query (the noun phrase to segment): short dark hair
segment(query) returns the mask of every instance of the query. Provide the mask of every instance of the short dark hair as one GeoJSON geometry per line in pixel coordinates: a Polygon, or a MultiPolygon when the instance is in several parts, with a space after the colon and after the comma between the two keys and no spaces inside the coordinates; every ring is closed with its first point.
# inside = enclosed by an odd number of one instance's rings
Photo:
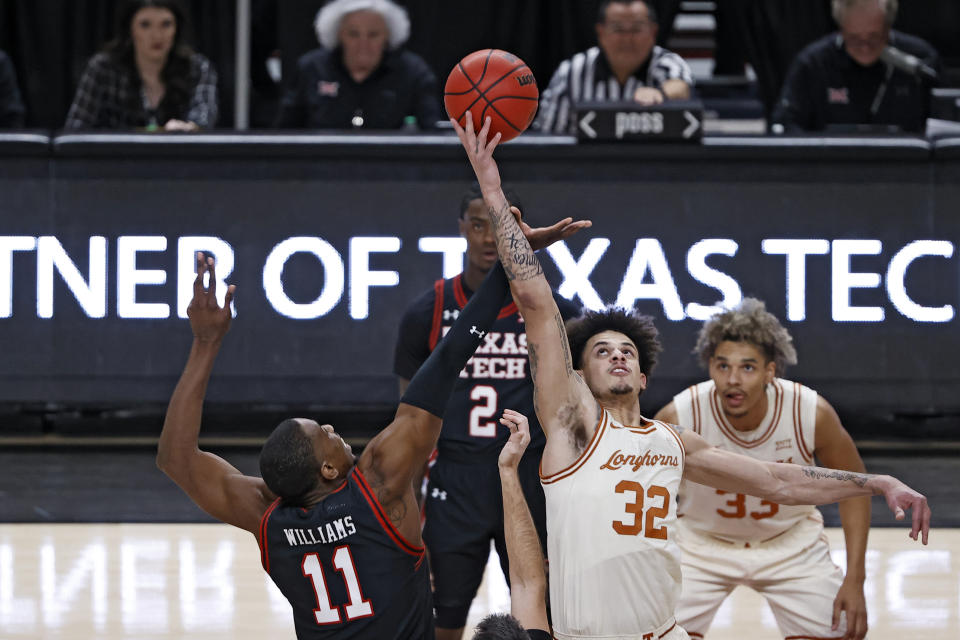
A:
{"type": "Polygon", "coordinates": [[[264,444],[259,457],[259,466],[261,475],[268,488],[275,494],[285,500],[295,501],[315,487],[320,470],[311,441],[304,432],[299,422],[294,419],[287,419],[280,423],[273,431],[264,444]]]}
{"type": "MultiPolygon", "coordinates": [[[[460,218],[463,219],[468,208],[471,202],[478,199],[483,200],[483,195],[479,183],[474,181],[468,189],[462,196],[460,204],[460,218]]],[[[515,191],[509,187],[504,187],[503,190],[507,200],[511,205],[517,207],[523,215],[524,221],[529,223],[527,219],[527,213],[515,191]]]]}
{"type": "Polygon", "coordinates": [[[610,4],[631,4],[634,2],[638,1],[645,5],[648,11],[649,20],[654,23],[658,23],[658,18],[656,10],[652,4],[647,0],[604,0],[599,4],[597,23],[602,25],[606,20],[606,10],[610,4]]]}
{"type": "Polygon", "coordinates": [[[566,321],[566,330],[571,351],[574,369],[581,369],[584,350],[590,338],[604,331],[617,331],[627,336],[637,346],[640,369],[648,377],[657,364],[658,356],[662,349],[658,331],[654,325],[652,317],[644,315],[618,307],[608,307],[599,311],[586,311],[579,317],[566,321]]]}
{"type": "Polygon", "coordinates": [[[529,640],[529,636],[527,632],[516,618],[509,614],[503,613],[490,614],[481,620],[477,627],[472,640],[529,640]]]}

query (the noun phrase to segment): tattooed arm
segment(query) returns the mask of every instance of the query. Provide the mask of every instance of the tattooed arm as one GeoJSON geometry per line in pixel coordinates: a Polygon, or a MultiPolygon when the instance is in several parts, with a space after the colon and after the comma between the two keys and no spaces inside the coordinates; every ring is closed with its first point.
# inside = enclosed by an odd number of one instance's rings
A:
{"type": "Polygon", "coordinates": [[[912,510],[912,529],[910,535],[915,541],[919,533],[926,545],[930,521],[930,511],[925,497],[891,476],[870,474],[791,464],[766,462],[711,446],[701,437],[689,430],[684,430],[679,434],[686,450],[684,476],[687,480],[727,491],[755,496],[781,504],[797,505],[810,504],[825,504],[861,496],[882,495],[898,520],[903,519],[907,510],[912,510]]]}
{"type": "Polygon", "coordinates": [[[479,182],[495,234],[500,259],[508,278],[513,297],[525,322],[531,373],[534,382],[536,411],[548,439],[548,450],[556,445],[556,439],[551,445],[551,437],[559,428],[590,436],[595,425],[598,405],[578,374],[574,371],[564,323],[538,259],[513,215],[502,191],[499,170],[492,154],[500,139],[499,133],[488,141],[489,117],[479,133],[475,134],[471,114],[467,112],[465,129],[452,121],[479,182]]]}

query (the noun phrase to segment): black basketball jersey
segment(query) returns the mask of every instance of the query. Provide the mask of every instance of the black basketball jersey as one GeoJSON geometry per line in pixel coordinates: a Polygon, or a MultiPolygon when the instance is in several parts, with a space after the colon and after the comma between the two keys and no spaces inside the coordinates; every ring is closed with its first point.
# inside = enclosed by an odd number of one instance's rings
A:
{"type": "Polygon", "coordinates": [[[433,639],[433,609],[428,568],[423,547],[413,545],[404,539],[390,521],[360,470],[354,466],[343,485],[310,509],[283,505],[280,498],[270,506],[260,522],[261,564],[293,608],[296,632],[299,639],[433,639]]]}
{"type": "MultiPolygon", "coordinates": [[[[545,438],[534,411],[524,322],[512,300],[501,312],[490,330],[482,337],[483,341],[462,372],[445,411],[443,425],[437,446],[440,458],[480,461],[498,456],[509,435],[509,431],[498,423],[503,410],[509,408],[524,414],[529,420],[531,437],[530,450],[540,450],[545,444],[545,438]]],[[[437,281],[433,289],[414,302],[407,311],[401,324],[396,350],[394,373],[410,380],[454,322],[472,294],[464,287],[461,274],[450,279],[437,281]]],[[[579,307],[554,292],[554,297],[564,319],[578,315],[579,307]]]]}

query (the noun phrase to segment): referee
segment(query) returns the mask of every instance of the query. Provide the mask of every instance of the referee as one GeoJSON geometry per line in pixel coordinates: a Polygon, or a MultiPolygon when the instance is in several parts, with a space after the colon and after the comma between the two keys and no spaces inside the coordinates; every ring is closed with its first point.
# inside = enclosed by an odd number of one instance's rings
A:
{"type": "Polygon", "coordinates": [[[833,14],[840,30],[808,45],[793,61],[772,119],[775,131],[817,131],[866,125],[895,127],[906,132],[922,132],[929,111],[930,83],[918,76],[899,69],[881,57],[889,46],[915,57],[935,72],[939,71],[940,63],[938,53],[924,40],[892,30],[898,7],[897,0],[833,0],[833,14]]]}
{"type": "Polygon", "coordinates": [[[581,102],[626,101],[633,100],[644,105],[660,104],[665,100],[689,99],[693,81],[689,66],[679,55],[655,45],[658,28],[656,12],[646,0],[605,0],[600,4],[596,26],[598,45],[561,63],[543,94],[534,128],[545,133],[566,134],[576,132],[573,117],[576,104],[581,102]]]}

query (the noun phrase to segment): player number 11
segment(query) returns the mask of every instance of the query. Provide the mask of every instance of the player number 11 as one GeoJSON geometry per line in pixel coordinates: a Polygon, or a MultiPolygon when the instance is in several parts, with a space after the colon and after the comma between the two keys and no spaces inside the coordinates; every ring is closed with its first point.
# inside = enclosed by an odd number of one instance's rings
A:
{"type": "MultiPolygon", "coordinates": [[[[350,601],[344,608],[348,621],[373,615],[373,609],[369,600],[365,600],[360,587],[354,562],[348,546],[342,546],[337,548],[333,556],[333,566],[342,574],[350,601]]],[[[318,605],[314,612],[317,625],[336,624],[342,621],[339,607],[331,604],[329,591],[327,587],[322,565],[317,553],[306,553],[302,561],[302,570],[304,575],[311,578],[318,605]]]]}

